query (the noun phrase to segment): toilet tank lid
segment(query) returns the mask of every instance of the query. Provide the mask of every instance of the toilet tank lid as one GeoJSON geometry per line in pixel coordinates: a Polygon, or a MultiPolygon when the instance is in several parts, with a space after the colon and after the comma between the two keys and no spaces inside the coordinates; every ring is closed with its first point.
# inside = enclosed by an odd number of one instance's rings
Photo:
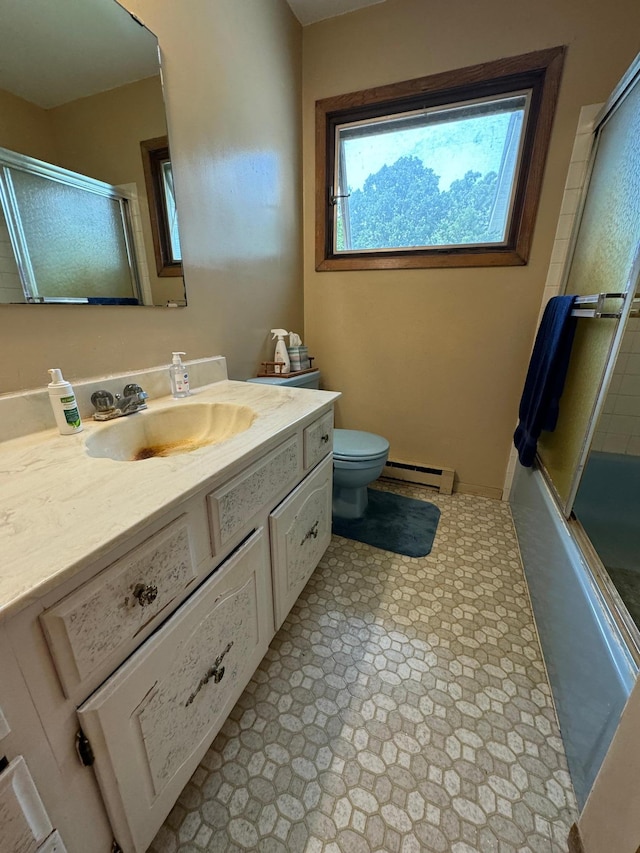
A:
{"type": "Polygon", "coordinates": [[[284,377],[274,376],[253,378],[246,380],[249,382],[264,384],[280,385],[292,387],[298,387],[319,388],[320,370],[314,370],[307,373],[302,373],[298,375],[284,377]]]}
{"type": "Polygon", "coordinates": [[[334,429],[333,438],[334,456],[339,457],[343,456],[374,457],[387,453],[389,449],[389,441],[381,436],[363,431],[340,429],[334,429]]]}

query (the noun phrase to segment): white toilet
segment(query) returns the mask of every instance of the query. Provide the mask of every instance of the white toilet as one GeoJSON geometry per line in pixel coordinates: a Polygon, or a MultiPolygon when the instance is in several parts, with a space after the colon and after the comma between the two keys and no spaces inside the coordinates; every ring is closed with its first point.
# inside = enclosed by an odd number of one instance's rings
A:
{"type": "MultiPolygon", "coordinates": [[[[362,517],[367,507],[368,499],[367,486],[381,475],[388,456],[389,446],[388,440],[376,434],[356,430],[334,429],[334,458],[333,515],[340,518],[355,519],[362,517]]],[[[275,377],[256,378],[247,380],[254,383],[273,384],[319,389],[320,370],[316,370],[291,377],[275,377]]]]}

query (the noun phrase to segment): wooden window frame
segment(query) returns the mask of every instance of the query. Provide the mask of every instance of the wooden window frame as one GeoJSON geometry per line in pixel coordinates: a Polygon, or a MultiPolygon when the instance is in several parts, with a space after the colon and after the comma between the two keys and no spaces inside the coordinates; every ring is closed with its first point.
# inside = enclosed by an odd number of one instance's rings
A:
{"type": "Polygon", "coordinates": [[[496,266],[525,265],[528,261],[566,48],[560,46],[461,69],[323,99],[316,102],[316,271],[496,266]],[[331,198],[335,161],[335,132],[337,124],[366,119],[373,119],[405,111],[453,103],[474,98],[505,94],[531,88],[532,92],[529,121],[526,128],[521,162],[516,180],[512,218],[505,243],[498,246],[473,246],[366,251],[345,254],[333,252],[333,233],[336,207],[331,198]]]}
{"type": "Polygon", "coordinates": [[[162,277],[178,277],[183,275],[182,262],[172,260],[170,232],[164,190],[161,163],[170,159],[167,135],[157,138],[141,141],[140,145],[142,157],[156,266],[157,276],[162,277]]]}

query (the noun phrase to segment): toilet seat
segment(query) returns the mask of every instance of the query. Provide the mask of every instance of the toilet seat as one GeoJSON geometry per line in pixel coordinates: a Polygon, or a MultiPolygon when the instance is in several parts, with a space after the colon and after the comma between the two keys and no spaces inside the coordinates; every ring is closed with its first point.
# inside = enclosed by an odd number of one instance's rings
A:
{"type": "Polygon", "coordinates": [[[333,452],[335,461],[351,462],[362,461],[360,462],[374,461],[385,457],[389,450],[389,444],[388,440],[378,435],[362,431],[341,429],[334,429],[334,435],[333,452]]]}

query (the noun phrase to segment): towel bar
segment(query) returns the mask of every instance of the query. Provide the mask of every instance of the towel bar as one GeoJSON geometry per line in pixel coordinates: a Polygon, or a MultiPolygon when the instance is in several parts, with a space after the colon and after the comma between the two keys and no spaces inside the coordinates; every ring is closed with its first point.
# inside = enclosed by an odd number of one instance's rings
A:
{"type": "MultiPolygon", "coordinates": [[[[603,292],[589,295],[576,296],[574,300],[574,306],[593,305],[593,307],[576,307],[572,309],[571,316],[581,318],[605,318],[620,319],[623,313],[621,309],[616,312],[609,312],[603,311],[605,301],[611,299],[624,299],[627,294],[618,292],[612,293],[603,292]]],[[[629,316],[640,316],[640,312],[636,309],[629,316]]],[[[634,303],[639,302],[640,298],[634,297],[634,303]]]]}

